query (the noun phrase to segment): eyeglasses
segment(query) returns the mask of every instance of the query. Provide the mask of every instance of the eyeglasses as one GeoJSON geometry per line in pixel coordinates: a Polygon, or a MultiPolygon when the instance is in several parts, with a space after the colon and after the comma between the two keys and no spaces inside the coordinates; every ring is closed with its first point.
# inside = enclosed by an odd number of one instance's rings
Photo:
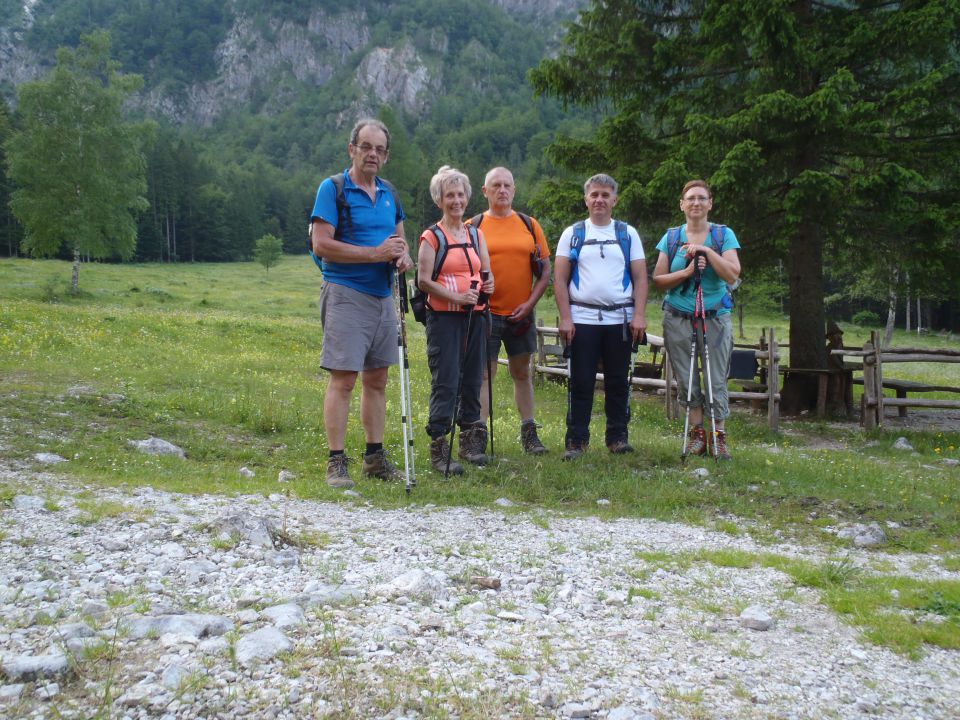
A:
{"type": "Polygon", "coordinates": [[[684,197],[684,201],[691,204],[698,203],[704,204],[710,201],[710,198],[706,196],[694,196],[685,198],[684,197]]]}
{"type": "Polygon", "coordinates": [[[375,151],[378,156],[385,157],[389,151],[389,148],[382,146],[374,146],[368,143],[362,143],[358,145],[353,145],[364,155],[368,155],[371,151],[375,151]]]}

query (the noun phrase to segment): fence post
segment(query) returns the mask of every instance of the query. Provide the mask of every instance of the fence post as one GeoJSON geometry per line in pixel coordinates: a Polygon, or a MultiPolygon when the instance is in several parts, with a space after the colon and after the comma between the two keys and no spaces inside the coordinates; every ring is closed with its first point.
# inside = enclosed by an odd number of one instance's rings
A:
{"type": "Polygon", "coordinates": [[[767,363],[768,421],[770,429],[775,432],[779,432],[779,359],[778,361],[779,351],[774,327],[767,328],[769,335],[769,341],[767,345],[768,358],[767,363]]]}
{"type": "Polygon", "coordinates": [[[867,430],[875,429],[877,425],[877,420],[875,412],[876,404],[875,392],[876,360],[875,356],[870,353],[875,349],[872,340],[864,344],[863,349],[865,353],[863,359],[864,365],[863,372],[864,388],[861,400],[861,425],[867,430]]]}
{"type": "Polygon", "coordinates": [[[883,401],[884,397],[883,382],[882,359],[882,350],[879,331],[871,331],[871,341],[873,345],[875,362],[874,363],[874,389],[876,404],[876,422],[878,427],[883,425],[885,411],[883,401]]]}

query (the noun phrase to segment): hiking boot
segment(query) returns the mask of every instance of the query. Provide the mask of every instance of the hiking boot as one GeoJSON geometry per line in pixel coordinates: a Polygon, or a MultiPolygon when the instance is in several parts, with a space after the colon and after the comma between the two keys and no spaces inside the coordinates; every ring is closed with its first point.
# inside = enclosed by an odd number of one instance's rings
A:
{"type": "Polygon", "coordinates": [[[351,460],[344,454],[334,455],[329,457],[327,467],[326,482],[330,487],[338,489],[349,489],[355,486],[349,475],[348,468],[348,464],[351,460]]]}
{"type": "Polygon", "coordinates": [[[534,455],[541,455],[550,452],[542,443],[537,434],[537,424],[532,420],[521,423],[521,442],[522,450],[526,453],[534,455]]]}
{"type": "Polygon", "coordinates": [[[458,457],[472,464],[483,466],[490,460],[485,453],[488,437],[488,431],[485,424],[478,422],[471,425],[464,425],[460,427],[458,457]]]}
{"type": "Polygon", "coordinates": [[[634,448],[629,444],[626,438],[621,438],[607,445],[609,451],[613,454],[626,454],[635,452],[634,448]]]}
{"type": "Polygon", "coordinates": [[[569,443],[562,457],[562,461],[571,461],[577,459],[587,451],[588,443],[569,443]]]}
{"type": "Polygon", "coordinates": [[[732,456],[727,448],[726,435],[725,431],[716,431],[715,436],[714,448],[716,460],[732,460],[732,456]]]}
{"type": "Polygon", "coordinates": [[[686,449],[686,455],[702,456],[706,451],[707,447],[707,441],[705,432],[703,426],[695,426],[689,431],[686,449]]]}
{"type": "MultiPolygon", "coordinates": [[[[432,468],[443,475],[446,471],[450,449],[446,436],[441,436],[431,441],[430,448],[430,455],[432,468]]],[[[451,459],[449,462],[449,473],[455,475],[461,475],[465,472],[463,466],[451,459]]]]}
{"type": "Polygon", "coordinates": [[[404,479],[404,474],[387,458],[385,449],[381,449],[370,454],[364,455],[362,469],[363,474],[371,477],[379,478],[385,481],[398,481],[404,479]]]}

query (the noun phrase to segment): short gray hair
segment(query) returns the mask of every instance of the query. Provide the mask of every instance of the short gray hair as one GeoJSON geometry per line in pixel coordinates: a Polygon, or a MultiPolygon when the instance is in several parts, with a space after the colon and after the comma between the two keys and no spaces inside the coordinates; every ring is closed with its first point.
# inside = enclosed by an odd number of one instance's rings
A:
{"type": "Polygon", "coordinates": [[[614,194],[618,194],[618,185],[615,179],[608,175],[603,173],[598,173],[589,178],[584,184],[584,194],[587,194],[590,185],[598,185],[611,188],[614,194]]]}
{"type": "Polygon", "coordinates": [[[439,206],[444,192],[447,187],[458,184],[462,186],[469,202],[472,192],[470,181],[466,174],[454,168],[445,165],[438,169],[437,173],[432,178],[429,186],[431,196],[435,203],[439,206]]]}
{"type": "Polygon", "coordinates": [[[353,146],[358,144],[359,133],[366,127],[371,126],[382,131],[386,137],[386,144],[388,151],[390,146],[390,133],[386,125],[378,119],[366,117],[361,119],[356,123],[351,131],[349,141],[353,146]]]}

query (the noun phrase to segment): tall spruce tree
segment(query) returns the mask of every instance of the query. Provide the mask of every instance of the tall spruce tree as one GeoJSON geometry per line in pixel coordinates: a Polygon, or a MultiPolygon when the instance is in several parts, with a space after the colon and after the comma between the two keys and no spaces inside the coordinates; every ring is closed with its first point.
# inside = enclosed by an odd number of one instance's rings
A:
{"type": "Polygon", "coordinates": [[[949,272],[946,258],[928,254],[958,241],[957,165],[960,160],[960,3],[956,0],[897,2],[857,1],[830,3],[801,0],[700,0],[678,3],[649,0],[596,0],[570,28],[559,56],[544,61],[531,75],[536,90],[571,103],[592,105],[605,117],[591,141],[559,140],[551,149],[552,156],[565,167],[582,172],[610,171],[622,181],[621,204],[640,219],[661,228],[678,220],[677,197],[684,181],[697,176],[710,180],[717,197],[714,215],[735,228],[742,239],[745,267],[784,257],[790,270],[790,363],[797,367],[825,367],[824,261],[847,261],[849,273],[877,261],[949,272]]]}
{"type": "Polygon", "coordinates": [[[54,256],[65,246],[72,250],[74,258],[73,289],[78,290],[80,256],[130,258],[136,246],[136,214],[146,207],[145,161],[141,149],[148,128],[125,121],[122,107],[124,100],[141,86],[140,76],[120,74],[117,62],[111,60],[109,34],[101,31],[84,36],[78,49],[59,48],[56,66],[46,78],[19,87],[19,129],[12,134],[6,145],[10,176],[16,185],[10,205],[25,228],[24,249],[35,256],[54,256]]]}

